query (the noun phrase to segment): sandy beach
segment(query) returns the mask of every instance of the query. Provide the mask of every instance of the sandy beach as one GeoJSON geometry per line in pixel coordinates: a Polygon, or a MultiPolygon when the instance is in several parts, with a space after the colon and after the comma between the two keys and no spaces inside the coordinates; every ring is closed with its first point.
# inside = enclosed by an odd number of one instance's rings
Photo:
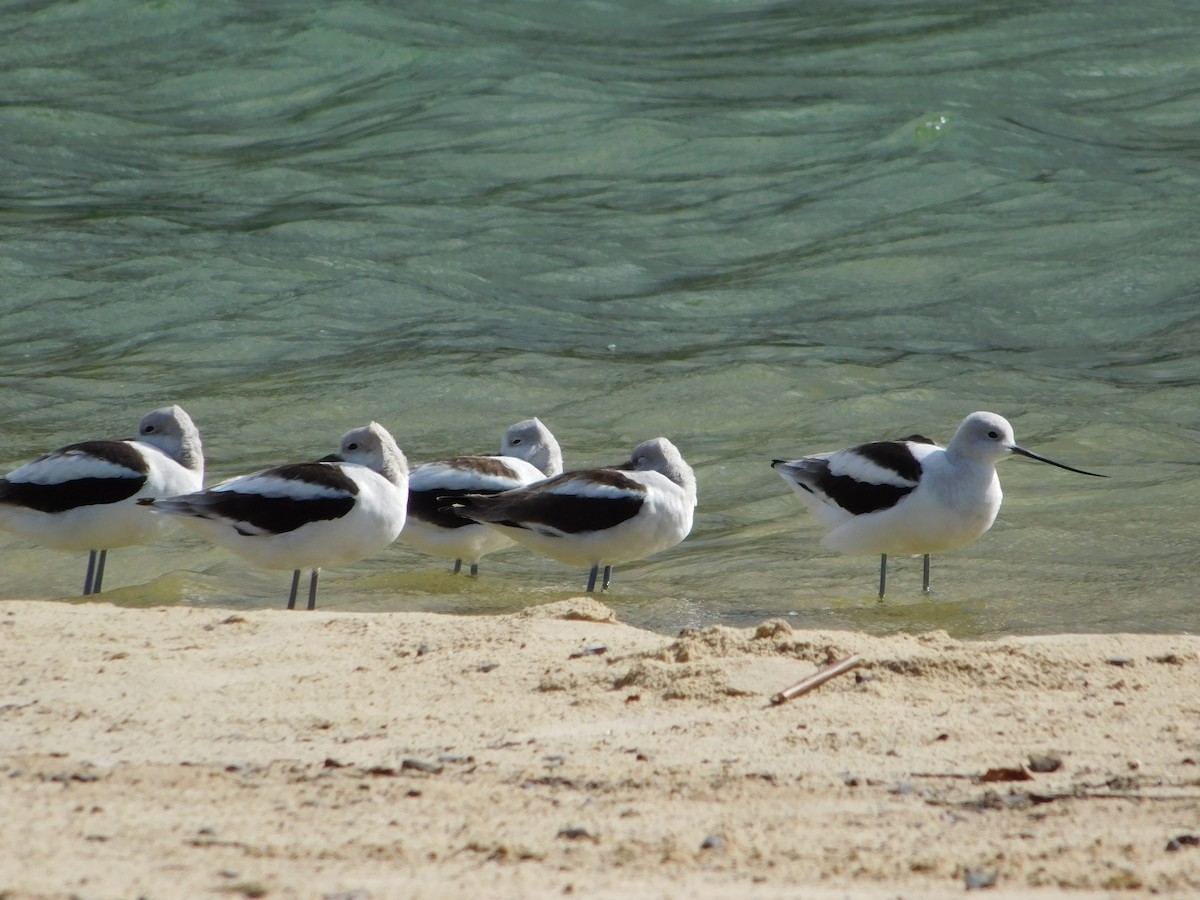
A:
{"type": "Polygon", "coordinates": [[[0,843],[0,898],[314,897],[335,900],[462,897],[956,897],[976,889],[991,897],[1178,895],[1200,894],[1200,640],[1190,636],[1073,635],[962,643],[940,633],[883,637],[795,631],[778,619],[747,630],[712,628],[669,637],[621,625],[613,606],[581,597],[498,617],[155,608],[31,601],[0,602],[0,843]],[[854,654],[862,665],[778,706],[770,697],[817,669],[854,654]]]}

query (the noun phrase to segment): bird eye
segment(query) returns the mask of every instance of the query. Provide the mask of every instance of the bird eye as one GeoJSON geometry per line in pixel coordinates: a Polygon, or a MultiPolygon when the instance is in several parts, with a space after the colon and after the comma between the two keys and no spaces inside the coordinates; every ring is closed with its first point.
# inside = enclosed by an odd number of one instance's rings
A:
{"type": "Polygon", "coordinates": [[[997,439],[1001,436],[995,431],[993,430],[988,432],[988,437],[992,439],[997,439]]]}
{"type": "Polygon", "coordinates": [[[513,438],[511,442],[514,446],[518,445],[523,442],[521,438],[513,438]]]}
{"type": "Polygon", "coordinates": [[[142,434],[149,434],[153,433],[155,429],[153,425],[145,425],[142,430],[142,434]]]}
{"type": "Polygon", "coordinates": [[[353,451],[359,449],[359,446],[357,442],[352,442],[347,445],[347,449],[353,451]]]}

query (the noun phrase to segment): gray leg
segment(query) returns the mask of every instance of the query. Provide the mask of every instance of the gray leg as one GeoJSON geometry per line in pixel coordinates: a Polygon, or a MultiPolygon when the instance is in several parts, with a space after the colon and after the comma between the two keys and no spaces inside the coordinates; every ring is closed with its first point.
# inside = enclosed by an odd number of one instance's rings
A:
{"type": "Polygon", "coordinates": [[[478,577],[478,563],[472,563],[470,566],[470,576],[474,577],[478,577]]]}
{"type": "Polygon", "coordinates": [[[106,561],[107,550],[100,550],[98,554],[97,563],[93,588],[93,593],[97,593],[101,592],[102,584],[106,561]]]}
{"type": "Polygon", "coordinates": [[[83,596],[87,596],[93,593],[93,587],[94,573],[97,555],[97,551],[93,550],[89,552],[88,565],[85,577],[85,583],[83,589],[83,596]]]}
{"type": "Polygon", "coordinates": [[[599,572],[599,565],[597,564],[591,568],[586,592],[594,592],[598,574],[599,572]]]}
{"type": "Polygon", "coordinates": [[[879,587],[879,597],[880,601],[884,600],[886,587],[887,563],[887,555],[882,553],[881,557],[879,587]]]}
{"type": "Polygon", "coordinates": [[[456,559],[453,567],[452,574],[456,575],[460,573],[462,565],[462,559],[456,559]]]}
{"type": "Polygon", "coordinates": [[[311,574],[308,602],[307,610],[313,610],[316,608],[316,599],[319,573],[321,569],[314,567],[311,574]]]}
{"type": "Polygon", "coordinates": [[[300,575],[300,570],[294,570],[290,594],[287,606],[289,610],[294,609],[297,597],[300,575]]]}
{"type": "Polygon", "coordinates": [[[923,561],[923,594],[930,594],[930,577],[931,559],[930,554],[925,554],[923,561]]]}
{"type": "Polygon", "coordinates": [[[606,590],[610,587],[612,578],[612,565],[606,565],[603,572],[602,589],[606,590]]]}

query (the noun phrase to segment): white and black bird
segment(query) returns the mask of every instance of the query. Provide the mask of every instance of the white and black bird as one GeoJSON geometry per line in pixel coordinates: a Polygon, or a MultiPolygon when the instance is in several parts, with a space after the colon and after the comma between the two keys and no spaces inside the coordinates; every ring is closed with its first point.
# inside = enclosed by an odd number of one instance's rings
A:
{"type": "Polygon", "coordinates": [[[773,460],[772,466],[829,531],[820,545],[841,554],[881,554],[879,596],[884,598],[888,554],[924,555],[924,591],[928,593],[930,554],[968,545],[990,529],[1001,507],[1002,493],[995,465],[1014,453],[1080,474],[1105,477],[1050,460],[1017,446],[1010,422],[991,412],[974,412],[963,421],[945,449],[919,434],[897,441],[872,442],[842,450],[789,461],[773,460]]]}
{"type": "Polygon", "coordinates": [[[155,511],[176,517],[200,535],[263,568],[294,570],[288,609],[295,608],[301,569],[312,568],[307,609],[315,609],[319,569],[356,562],[388,547],[402,531],[406,517],[408,472],[406,460],[390,433],[375,422],[348,432],[341,439],[339,453],[314,462],[283,465],[226,481],[206,490],[148,503],[155,511]]]}
{"type": "Polygon", "coordinates": [[[447,500],[468,494],[490,495],[535,483],[563,472],[563,459],[560,445],[552,433],[537,417],[513,424],[503,436],[499,455],[458,456],[421,463],[413,468],[409,480],[408,519],[400,541],[423,553],[455,560],[453,571],[457,575],[465,561],[472,576],[477,575],[479,561],[485,555],[513,544],[512,540],[499,532],[460,516],[445,508],[447,500]]]}
{"type": "Polygon", "coordinates": [[[55,549],[90,553],[83,595],[101,592],[108,550],[149,541],[161,534],[168,524],[137,504],[140,499],[162,497],[196,490],[202,486],[204,462],[199,432],[188,414],[179,405],[152,410],[139,423],[137,437],[125,440],[95,440],[72,444],[45,454],[0,479],[0,528],[55,549]]]}
{"type": "Polygon", "coordinates": [[[524,487],[489,496],[469,495],[447,499],[456,513],[483,524],[527,547],[569,566],[590,566],[588,591],[594,591],[600,567],[604,570],[602,588],[608,589],[613,565],[641,559],[679,544],[690,533],[697,498],[694,472],[671,441],[661,437],[641,443],[624,465],[570,472],[524,487]]]}

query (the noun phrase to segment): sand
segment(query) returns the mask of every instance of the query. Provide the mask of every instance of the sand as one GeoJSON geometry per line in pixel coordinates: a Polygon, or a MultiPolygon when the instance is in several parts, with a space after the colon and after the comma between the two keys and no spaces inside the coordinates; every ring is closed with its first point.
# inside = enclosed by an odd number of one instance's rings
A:
{"type": "Polygon", "coordinates": [[[120,607],[33,601],[0,601],[0,898],[373,897],[958,897],[973,889],[989,897],[1199,895],[1200,888],[1200,640],[1191,636],[1073,635],[962,643],[941,633],[875,637],[846,632],[801,632],[776,619],[746,631],[716,627],[669,637],[628,627],[603,603],[581,597],[498,617],[120,607]],[[858,654],[862,666],[782,705],[770,696],[824,664],[858,654]]]}

